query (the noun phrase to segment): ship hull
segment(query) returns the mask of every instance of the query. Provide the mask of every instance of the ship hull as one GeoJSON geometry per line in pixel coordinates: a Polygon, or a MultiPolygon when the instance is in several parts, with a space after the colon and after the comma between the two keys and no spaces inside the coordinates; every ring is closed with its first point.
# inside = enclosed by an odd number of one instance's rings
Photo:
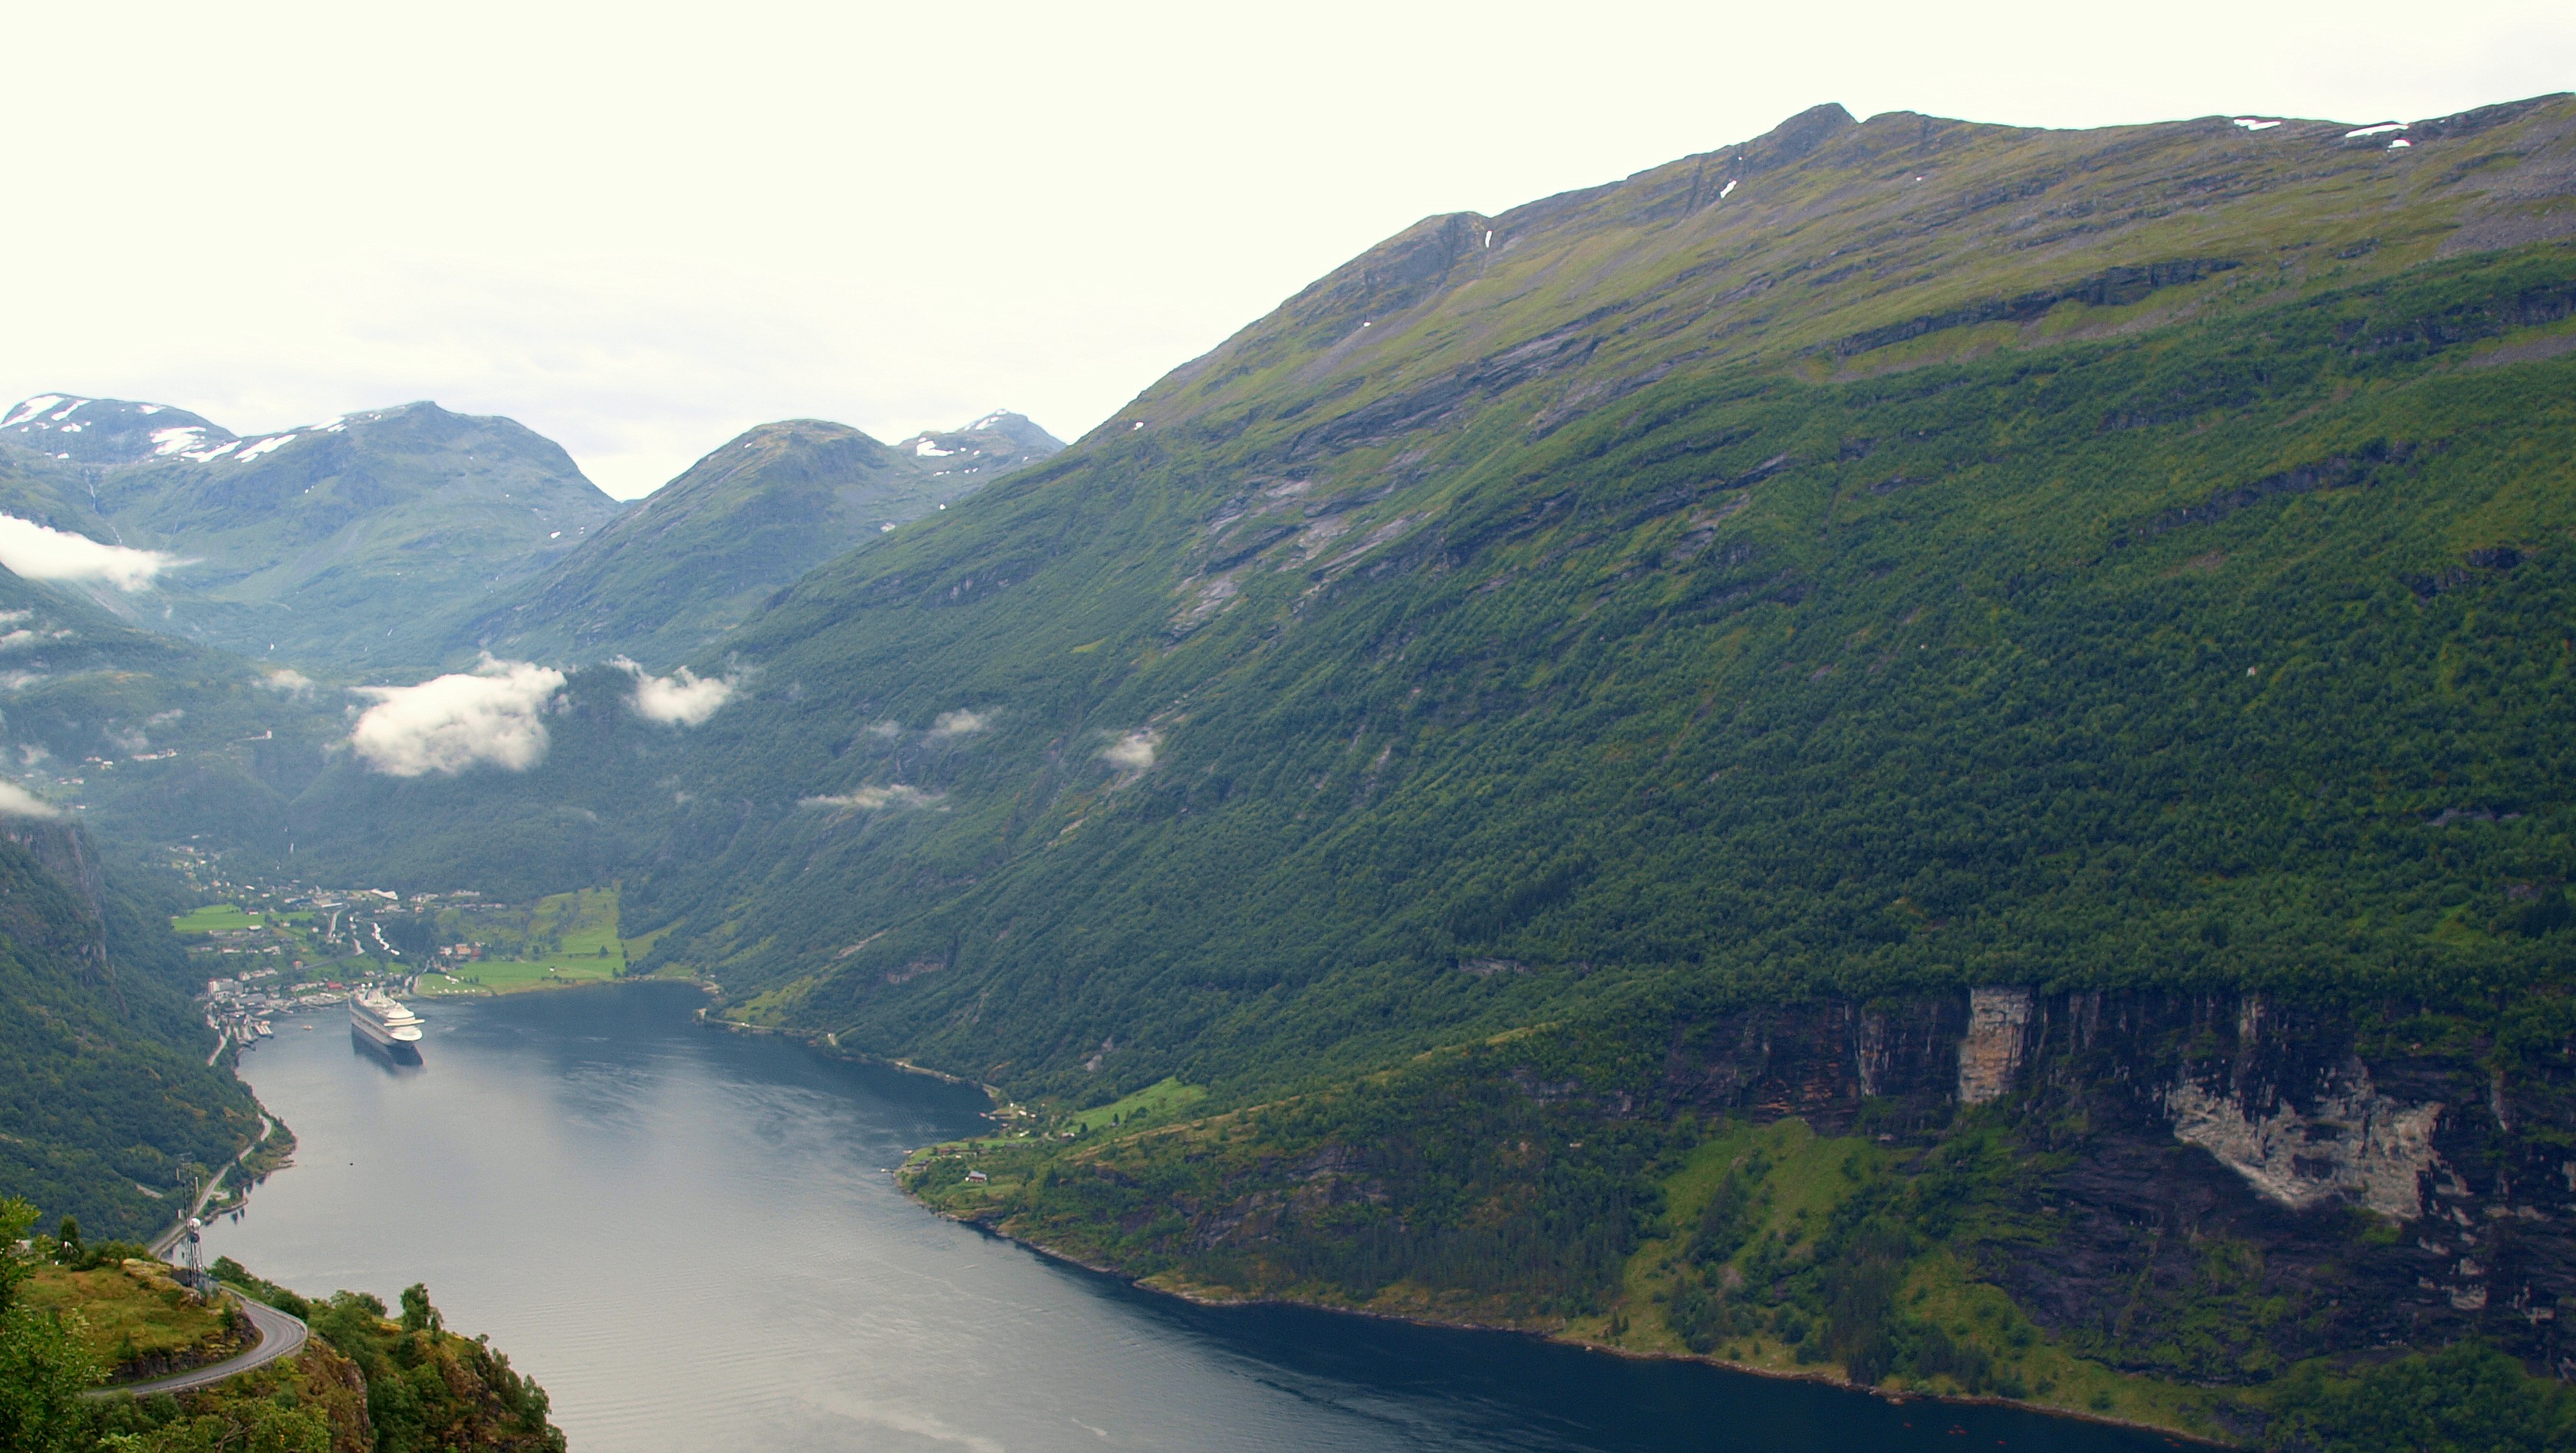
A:
{"type": "Polygon", "coordinates": [[[415,1046],[421,1035],[417,1028],[389,1029],[360,1013],[352,1013],[351,1020],[353,1032],[382,1047],[415,1046]]]}
{"type": "Polygon", "coordinates": [[[382,1040],[369,1036],[353,1024],[350,1037],[354,1049],[372,1059],[398,1066],[418,1066],[423,1062],[416,1046],[408,1042],[382,1040]]]}

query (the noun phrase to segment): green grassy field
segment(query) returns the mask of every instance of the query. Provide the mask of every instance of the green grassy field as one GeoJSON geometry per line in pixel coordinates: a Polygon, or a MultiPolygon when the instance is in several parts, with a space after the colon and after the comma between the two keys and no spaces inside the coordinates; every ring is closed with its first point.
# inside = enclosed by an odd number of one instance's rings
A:
{"type": "Polygon", "coordinates": [[[262,919],[232,903],[207,905],[171,919],[172,930],[181,933],[201,933],[248,929],[262,926],[262,919]]]}
{"type": "Polygon", "coordinates": [[[473,995],[510,993],[590,982],[605,982],[617,976],[610,960],[573,963],[537,963],[509,960],[485,960],[462,966],[461,974],[423,974],[416,982],[416,992],[425,995],[473,995]]]}
{"type": "Polygon", "coordinates": [[[1206,1098],[1208,1092],[1203,1087],[1184,1084],[1175,1078],[1168,1077],[1108,1105],[1093,1108],[1071,1118],[1067,1124],[1085,1131],[1100,1131],[1116,1125],[1162,1119],[1184,1110],[1206,1098]]]}
{"type": "Polygon", "coordinates": [[[455,974],[423,974],[415,985],[420,994],[436,996],[502,994],[612,980],[622,974],[628,961],[624,942],[618,936],[618,890],[614,887],[548,896],[526,911],[525,921],[494,922],[455,914],[442,917],[443,937],[478,935],[492,946],[490,956],[460,966],[455,974]]]}
{"type": "Polygon", "coordinates": [[[81,1320],[79,1336],[103,1366],[113,1369],[137,1359],[171,1355],[220,1342],[227,1330],[217,1310],[193,1299],[166,1278],[147,1279],[116,1267],[104,1266],[88,1272],[51,1267],[40,1268],[22,1292],[29,1304],[43,1311],[77,1311],[81,1320]]]}

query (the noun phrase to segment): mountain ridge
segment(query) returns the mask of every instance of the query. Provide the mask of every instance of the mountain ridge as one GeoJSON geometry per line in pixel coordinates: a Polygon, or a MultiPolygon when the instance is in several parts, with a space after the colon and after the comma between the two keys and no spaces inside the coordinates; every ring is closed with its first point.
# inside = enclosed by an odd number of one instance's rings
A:
{"type": "Polygon", "coordinates": [[[794,419],[755,426],[720,446],[583,543],[580,548],[453,630],[455,660],[485,651],[571,658],[616,652],[659,666],[693,655],[720,639],[806,570],[956,501],[990,480],[1061,449],[1062,445],[1021,415],[996,410],[960,430],[921,433],[891,447],[854,428],[824,420],[794,419]]]}
{"type": "MultiPolygon", "coordinates": [[[[588,481],[561,447],[508,419],[454,414],[424,400],[245,439],[212,425],[161,422],[192,415],[163,406],[115,404],[122,431],[99,432],[94,462],[20,445],[0,431],[0,451],[22,483],[0,504],[130,548],[184,556],[161,570],[149,597],[98,586],[87,598],[113,614],[237,651],[350,670],[400,655],[385,644],[412,621],[544,566],[623,509],[588,481]]],[[[59,430],[82,421],[54,409],[36,420],[59,430]]]]}

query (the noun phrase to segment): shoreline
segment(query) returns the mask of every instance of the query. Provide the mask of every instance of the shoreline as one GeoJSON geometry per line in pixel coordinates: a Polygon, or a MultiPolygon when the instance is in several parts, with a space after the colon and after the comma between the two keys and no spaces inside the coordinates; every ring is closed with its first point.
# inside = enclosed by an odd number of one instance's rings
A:
{"type": "MultiPolygon", "coordinates": [[[[754,1024],[722,1018],[711,1012],[716,1006],[707,1004],[694,1011],[694,1017],[701,1025],[730,1032],[779,1036],[800,1042],[817,1053],[853,1063],[889,1068],[959,1086],[978,1089],[998,1106],[1004,1099],[997,1087],[899,1058],[883,1056],[842,1046],[833,1032],[754,1024]]],[[[716,987],[702,980],[694,980],[712,997],[721,993],[716,987]]]]}
{"type": "Polygon", "coordinates": [[[1095,1264],[1004,1230],[995,1224],[950,1213],[924,1201],[898,1179],[897,1185],[907,1199],[930,1214],[1024,1248],[1048,1260],[1119,1281],[1137,1290],[1211,1308],[1284,1306],[1440,1329],[1520,1336],[1578,1350],[1635,1360],[1692,1363],[1769,1380],[1813,1383],[1899,1405],[1918,1401],[1946,1405],[2006,1408],[2037,1415],[2152,1434],[2206,1448],[2237,1449],[2246,1445],[2175,1427],[1986,1394],[1950,1394],[1912,1390],[1892,1391],[1854,1382],[1847,1377],[1826,1371],[1786,1371],[1699,1354],[1629,1348],[1523,1326],[1467,1321],[1336,1305],[1279,1295],[1217,1296],[1181,1287],[1159,1286],[1114,1267],[1095,1264]]]}

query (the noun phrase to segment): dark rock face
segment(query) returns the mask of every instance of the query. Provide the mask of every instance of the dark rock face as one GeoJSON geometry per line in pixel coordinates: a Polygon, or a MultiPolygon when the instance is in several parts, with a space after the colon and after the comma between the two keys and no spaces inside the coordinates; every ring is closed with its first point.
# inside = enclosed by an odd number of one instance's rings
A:
{"type": "Polygon", "coordinates": [[[2392,1010],[2359,1013],[2246,998],[2138,993],[2039,994],[2002,987],[1876,1004],[1824,1003],[1752,1008],[1689,1025],[1672,1037],[1660,1086],[1674,1108],[1807,1121],[1821,1132],[1928,1143],[1967,1112],[1998,1117],[2032,1161],[2034,1189],[2017,1209],[2037,1232],[1987,1252],[1986,1267],[2044,1326],[2117,1365],[2207,1381],[2242,1381],[2304,1356],[2486,1336],[2537,1364],[2576,1374],[2576,1355],[2560,1325],[2576,1297],[2576,1059],[2565,1045],[2512,1057],[2392,1010]]]}
{"type": "Polygon", "coordinates": [[[23,849],[78,899],[81,911],[68,914],[12,896],[0,904],[0,919],[13,935],[50,946],[76,965],[83,981],[110,994],[121,1013],[127,1011],[107,950],[105,924],[105,878],[95,850],[84,832],[74,825],[21,818],[0,819],[0,838],[23,849]]]}

